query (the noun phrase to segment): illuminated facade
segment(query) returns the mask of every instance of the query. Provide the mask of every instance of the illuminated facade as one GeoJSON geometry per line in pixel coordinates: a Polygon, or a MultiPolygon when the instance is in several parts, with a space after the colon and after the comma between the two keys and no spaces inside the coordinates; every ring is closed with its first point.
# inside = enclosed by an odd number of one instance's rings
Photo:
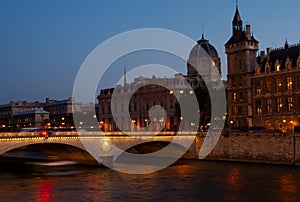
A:
{"type": "Polygon", "coordinates": [[[300,44],[289,46],[286,40],[284,47],[272,50],[261,51],[257,58],[258,42],[251,33],[250,29],[250,25],[246,25],[246,29],[243,31],[243,23],[237,7],[232,24],[233,28],[233,32],[232,36],[225,46],[226,50],[228,66],[227,86],[228,106],[228,124],[232,127],[245,127],[260,126],[272,131],[292,132],[294,126],[300,125],[300,44]]]}
{"type": "Polygon", "coordinates": [[[188,90],[188,84],[182,75],[176,75],[175,78],[170,79],[166,78],[162,79],[153,77],[151,78],[137,77],[132,83],[121,86],[120,85],[115,88],[101,90],[99,97],[98,95],[99,111],[99,123],[103,131],[118,131],[120,127],[124,131],[132,131],[139,130],[139,128],[146,128],[151,131],[159,130],[163,126],[165,130],[171,131],[178,130],[180,119],[177,104],[177,100],[174,94],[182,95],[188,95],[193,94],[193,91],[188,90]],[[150,124],[149,110],[156,105],[161,106],[165,110],[167,117],[165,117],[161,114],[154,114],[151,120],[153,121],[152,128],[147,128],[150,124]],[[118,116],[117,122],[121,124],[117,127],[112,114],[113,110],[118,116]],[[125,106],[122,100],[126,97],[130,99],[129,105],[125,106]],[[112,107],[112,96],[114,92],[115,101],[112,107]],[[130,114],[130,119],[128,120],[125,115],[130,114]],[[129,94],[134,91],[133,95],[129,94]],[[175,90],[168,90],[170,89],[177,89],[175,90]],[[138,127],[134,127],[135,124],[138,127]]]}

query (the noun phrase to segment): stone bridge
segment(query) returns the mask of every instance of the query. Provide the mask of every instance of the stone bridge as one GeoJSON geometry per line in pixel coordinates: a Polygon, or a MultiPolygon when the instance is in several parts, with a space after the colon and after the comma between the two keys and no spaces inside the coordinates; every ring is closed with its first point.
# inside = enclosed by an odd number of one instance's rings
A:
{"type": "Polygon", "coordinates": [[[202,142],[199,137],[203,137],[205,134],[190,135],[188,132],[175,135],[174,133],[170,132],[161,133],[160,135],[152,136],[146,133],[142,134],[137,132],[125,136],[120,133],[107,133],[103,137],[103,133],[95,132],[55,132],[50,136],[46,138],[35,132],[21,132],[19,133],[0,133],[0,155],[12,150],[30,145],[39,144],[63,144],[78,148],[91,154],[98,162],[102,161],[101,155],[104,156],[114,150],[114,155],[112,161],[113,162],[125,151],[129,151],[137,154],[140,153],[150,153],[163,148],[168,145],[172,145],[165,157],[169,155],[174,156],[180,155],[186,158],[198,158],[199,153],[202,142]],[[97,146],[91,149],[101,150],[98,156],[93,155],[93,151],[88,149],[90,144],[96,144],[97,146]],[[189,142],[185,145],[180,143],[182,142],[189,142]],[[113,145],[114,148],[110,147],[113,145]]]}

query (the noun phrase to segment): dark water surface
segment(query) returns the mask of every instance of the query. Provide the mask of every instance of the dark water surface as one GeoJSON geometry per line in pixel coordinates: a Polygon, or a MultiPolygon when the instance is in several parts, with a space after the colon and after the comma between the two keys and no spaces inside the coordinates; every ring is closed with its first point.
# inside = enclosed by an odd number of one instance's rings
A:
{"type": "Polygon", "coordinates": [[[201,161],[180,161],[180,162],[159,172],[145,175],[132,175],[120,173],[106,168],[97,168],[73,166],[56,168],[44,166],[43,167],[37,166],[28,167],[16,166],[6,169],[1,164],[0,177],[0,201],[300,201],[300,167],[295,167],[253,164],[201,161]]]}

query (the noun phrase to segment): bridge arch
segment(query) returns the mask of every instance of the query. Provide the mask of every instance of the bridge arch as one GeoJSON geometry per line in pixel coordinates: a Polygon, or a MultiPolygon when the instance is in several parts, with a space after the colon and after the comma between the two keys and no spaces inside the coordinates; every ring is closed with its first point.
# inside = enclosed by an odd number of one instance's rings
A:
{"type": "MultiPolygon", "coordinates": [[[[48,145],[61,145],[63,146],[59,148],[56,146],[54,147],[53,152],[56,152],[58,157],[59,156],[64,160],[72,160],[82,164],[95,165],[97,164],[97,162],[86,150],[82,144],[79,138],[67,138],[63,140],[60,138],[53,138],[49,137],[48,139],[38,137],[36,138],[29,138],[25,139],[25,138],[20,139],[16,138],[12,138],[9,140],[1,140],[0,143],[0,155],[2,155],[10,151],[26,146],[33,146],[44,145],[48,147],[48,145]],[[62,152],[59,150],[63,150],[67,148],[74,148],[72,149],[67,149],[73,152],[62,152]]],[[[42,149],[44,148],[41,146],[41,150],[42,149]]]]}

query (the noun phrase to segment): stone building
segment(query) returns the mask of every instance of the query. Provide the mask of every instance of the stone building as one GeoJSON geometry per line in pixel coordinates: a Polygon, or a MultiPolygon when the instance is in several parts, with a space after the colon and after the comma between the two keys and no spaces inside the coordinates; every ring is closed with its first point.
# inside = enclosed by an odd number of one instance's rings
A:
{"type": "Polygon", "coordinates": [[[69,129],[74,128],[73,117],[72,113],[74,112],[72,110],[76,111],[81,112],[81,105],[80,103],[76,103],[73,98],[69,98],[64,100],[52,100],[46,97],[46,101],[43,107],[44,110],[49,112],[49,116],[50,122],[52,128],[65,128],[69,129]]]}
{"type": "Polygon", "coordinates": [[[156,77],[149,78],[141,77],[135,78],[133,82],[129,84],[125,84],[124,86],[119,85],[114,88],[101,90],[99,97],[98,95],[99,115],[99,123],[103,131],[117,131],[121,129],[124,131],[139,131],[143,128],[147,128],[146,130],[154,131],[159,130],[162,126],[166,130],[171,131],[178,130],[180,120],[178,118],[180,113],[176,105],[177,101],[175,94],[180,96],[193,94],[193,91],[188,89],[188,84],[182,75],[175,75],[175,78],[154,78],[156,77]],[[159,113],[154,113],[150,120],[149,114],[149,110],[154,106],[161,106],[165,110],[167,117],[159,113]],[[119,116],[117,117],[113,117],[113,112],[119,116]],[[151,119],[153,122],[149,129],[151,119]],[[118,128],[115,122],[119,123],[118,128]],[[128,103],[124,100],[128,99],[128,103]],[[116,101],[112,104],[112,100],[116,101]],[[130,113],[130,117],[126,116],[130,113]],[[135,92],[132,95],[131,92],[135,92]]]}
{"type": "Polygon", "coordinates": [[[18,129],[19,128],[34,127],[38,128],[42,128],[47,127],[47,125],[49,121],[49,112],[46,111],[41,109],[37,109],[35,110],[25,111],[16,113],[14,116],[14,121],[16,124],[18,129]]]}
{"type": "Polygon", "coordinates": [[[238,8],[236,8],[235,14],[232,23],[232,36],[225,45],[225,51],[227,55],[227,82],[228,112],[229,120],[232,126],[252,126],[253,119],[252,112],[252,107],[251,84],[251,77],[254,72],[255,65],[256,61],[256,53],[258,49],[258,42],[251,33],[250,25],[246,25],[246,30],[243,29],[243,24],[238,8]]]}
{"type": "Polygon", "coordinates": [[[267,48],[266,52],[262,50],[257,57],[258,46],[258,42],[251,33],[250,25],[246,25],[245,30],[243,27],[243,22],[237,7],[232,24],[233,31],[230,40],[225,44],[228,66],[227,85],[228,107],[228,122],[231,127],[244,127],[246,128],[255,126],[264,127],[272,131],[277,130],[283,132],[292,132],[294,126],[299,125],[300,119],[300,44],[289,46],[287,40],[283,48],[273,49],[267,48]]]}
{"type": "Polygon", "coordinates": [[[287,42],[286,42],[284,47],[272,50],[267,49],[267,54],[263,51],[261,52],[256,64],[255,73],[252,77],[252,87],[253,111],[253,126],[263,126],[270,130],[278,130],[284,132],[293,132],[293,126],[300,126],[300,44],[289,46],[287,42]]]}
{"type": "Polygon", "coordinates": [[[19,113],[24,112],[40,109],[42,105],[42,103],[38,102],[30,102],[18,100],[17,102],[11,101],[7,104],[0,105],[0,126],[2,131],[12,131],[16,130],[22,126],[18,124],[14,118],[15,115],[19,113]]]}

